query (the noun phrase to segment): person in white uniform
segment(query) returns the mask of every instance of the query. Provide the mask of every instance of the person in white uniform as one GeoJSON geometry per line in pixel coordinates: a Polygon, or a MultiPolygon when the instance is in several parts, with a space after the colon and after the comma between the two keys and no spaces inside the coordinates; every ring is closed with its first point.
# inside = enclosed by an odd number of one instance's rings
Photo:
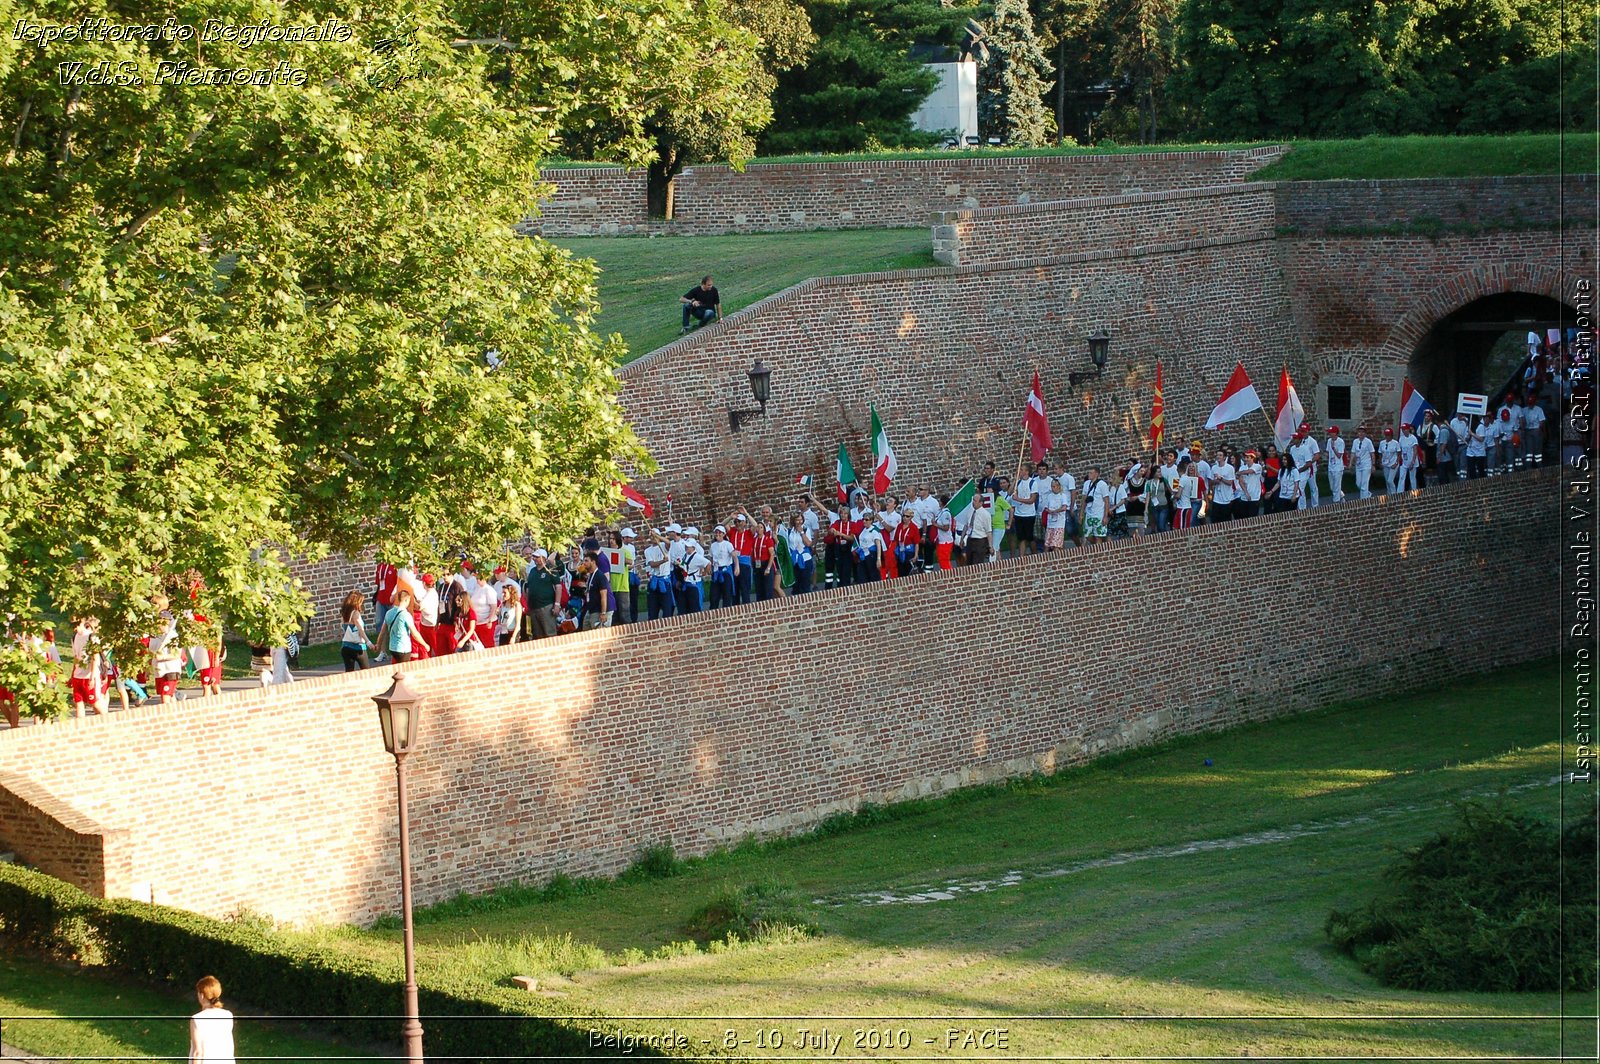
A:
{"type": "Polygon", "coordinates": [[[1290,455],[1293,467],[1293,474],[1299,482],[1301,488],[1296,507],[1302,510],[1316,506],[1318,502],[1316,459],[1319,449],[1315,441],[1310,435],[1308,427],[1303,425],[1290,449],[1290,455]]]}
{"type": "Polygon", "coordinates": [[[1394,494],[1398,489],[1401,466],[1400,444],[1394,437],[1394,430],[1386,427],[1383,431],[1383,438],[1376,447],[1385,482],[1385,494],[1394,494]]]}
{"type": "Polygon", "coordinates": [[[1376,450],[1373,442],[1368,436],[1364,426],[1358,426],[1355,439],[1350,444],[1349,452],[1354,474],[1355,483],[1360,500],[1370,498],[1370,481],[1372,475],[1376,450]]]}
{"type": "Polygon", "coordinates": [[[1465,415],[1459,412],[1449,421],[1449,427],[1452,433],[1456,459],[1456,479],[1466,479],[1468,475],[1466,449],[1472,434],[1472,429],[1465,415]]]}
{"type": "Polygon", "coordinates": [[[1331,501],[1336,504],[1344,501],[1343,481],[1346,467],[1347,446],[1341,435],[1341,429],[1336,425],[1327,427],[1327,438],[1325,447],[1327,472],[1331,501]]]}
{"type": "Polygon", "coordinates": [[[1400,481],[1402,490],[1411,491],[1418,489],[1421,463],[1418,456],[1420,445],[1420,440],[1409,423],[1403,423],[1397,440],[1400,450],[1400,481]]]}

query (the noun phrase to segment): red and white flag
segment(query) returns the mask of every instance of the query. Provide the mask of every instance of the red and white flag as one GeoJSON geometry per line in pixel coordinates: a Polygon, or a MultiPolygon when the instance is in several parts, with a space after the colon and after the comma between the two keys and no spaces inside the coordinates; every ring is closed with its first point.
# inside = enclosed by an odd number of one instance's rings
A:
{"type": "Polygon", "coordinates": [[[1286,446],[1294,437],[1299,427],[1305,420],[1305,411],[1284,365],[1281,373],[1274,426],[1274,433],[1277,445],[1280,449],[1286,446]]]}
{"type": "Polygon", "coordinates": [[[1241,363],[1236,367],[1218,403],[1205,424],[1207,431],[1231,422],[1239,420],[1252,411],[1265,409],[1241,363]]]}
{"type": "Polygon", "coordinates": [[[630,507],[641,510],[646,518],[652,517],[654,512],[653,507],[647,499],[628,484],[620,484],[620,490],[625,502],[630,507]]]}
{"type": "Polygon", "coordinates": [[[1034,372],[1031,391],[1026,401],[1024,420],[1025,429],[1030,433],[1032,458],[1035,463],[1043,460],[1048,451],[1052,448],[1053,442],[1043,403],[1041,386],[1038,371],[1034,372]]]}

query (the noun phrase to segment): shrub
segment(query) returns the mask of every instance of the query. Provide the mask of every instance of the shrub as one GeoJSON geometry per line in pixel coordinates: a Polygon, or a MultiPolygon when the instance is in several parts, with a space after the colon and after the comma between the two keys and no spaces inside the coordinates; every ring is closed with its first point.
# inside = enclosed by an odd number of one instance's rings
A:
{"type": "Polygon", "coordinates": [[[1472,802],[1457,805],[1459,827],[1409,851],[1384,874],[1385,886],[1377,898],[1357,910],[1331,912],[1324,927],[1331,942],[1384,984],[1405,989],[1491,991],[1592,991],[1596,985],[1595,829],[1592,815],[1559,832],[1555,825],[1499,807],[1472,802]]]}
{"type": "Polygon", "coordinates": [[[760,940],[783,930],[803,936],[816,934],[814,905],[791,886],[768,881],[741,885],[725,889],[696,911],[689,919],[685,930],[697,941],[711,943],[731,936],[744,941],[760,940]]]}
{"type": "Polygon", "coordinates": [[[632,865],[617,877],[619,881],[628,883],[675,877],[685,870],[685,863],[677,858],[670,840],[653,846],[642,848],[632,865]]]}
{"type": "MultiPolygon", "coordinates": [[[[392,1041],[398,1034],[397,1020],[403,976],[399,959],[369,960],[338,954],[276,932],[259,920],[228,922],[158,905],[96,898],[45,875],[11,865],[0,865],[0,928],[12,942],[46,954],[75,956],[88,965],[103,965],[140,978],[187,988],[202,974],[214,973],[239,996],[281,1014],[327,1017],[333,1032],[363,1042],[392,1041]]],[[[598,1017],[573,1005],[423,971],[419,995],[429,1054],[438,1057],[528,1059],[582,1054],[598,1017]]],[[[527,955],[573,961],[577,954],[555,943],[522,943],[527,955]]],[[[643,1057],[660,1054],[642,1046],[634,1051],[643,1057]]]]}

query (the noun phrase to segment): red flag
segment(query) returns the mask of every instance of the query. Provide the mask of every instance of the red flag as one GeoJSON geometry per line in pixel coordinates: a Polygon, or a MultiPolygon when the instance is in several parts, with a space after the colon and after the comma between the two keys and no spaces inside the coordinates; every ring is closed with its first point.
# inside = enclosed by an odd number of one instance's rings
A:
{"type": "Polygon", "coordinates": [[[1156,372],[1155,389],[1152,407],[1151,420],[1151,428],[1152,448],[1159,452],[1164,434],[1164,403],[1161,365],[1158,360],[1156,372]]]}
{"type": "Polygon", "coordinates": [[[1054,446],[1044,408],[1039,373],[1035,371],[1032,383],[1032,389],[1026,401],[1024,420],[1025,429],[1030,433],[1032,458],[1035,463],[1043,460],[1045,455],[1054,446]]]}
{"type": "Polygon", "coordinates": [[[1237,365],[1230,378],[1217,405],[1206,422],[1205,429],[1210,430],[1240,419],[1250,412],[1264,408],[1241,362],[1237,365]]]}
{"type": "Polygon", "coordinates": [[[653,517],[653,507],[647,499],[628,484],[620,484],[621,493],[628,506],[641,510],[646,518],[653,517]]]}

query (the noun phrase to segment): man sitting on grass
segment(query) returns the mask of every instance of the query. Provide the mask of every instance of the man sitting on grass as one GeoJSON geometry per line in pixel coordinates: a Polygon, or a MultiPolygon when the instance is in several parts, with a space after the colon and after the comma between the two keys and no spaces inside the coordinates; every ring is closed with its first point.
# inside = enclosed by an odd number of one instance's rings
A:
{"type": "Polygon", "coordinates": [[[702,325],[721,319],[720,296],[713,284],[712,275],[706,275],[698,286],[690,290],[681,297],[682,309],[682,325],[680,335],[687,333],[691,330],[693,321],[702,325]]]}

